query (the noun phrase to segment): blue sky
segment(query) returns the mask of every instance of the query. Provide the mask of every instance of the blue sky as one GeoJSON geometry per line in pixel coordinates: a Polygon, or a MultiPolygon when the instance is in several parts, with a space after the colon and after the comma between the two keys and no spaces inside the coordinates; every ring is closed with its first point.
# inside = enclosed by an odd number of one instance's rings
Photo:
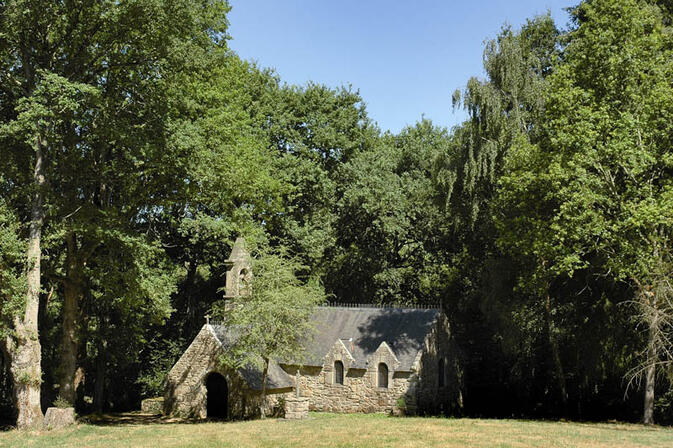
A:
{"type": "Polygon", "coordinates": [[[565,27],[569,19],[563,8],[577,4],[577,0],[509,0],[453,1],[428,0],[406,1],[359,0],[229,0],[233,10],[229,13],[231,41],[230,46],[243,58],[257,61],[261,66],[274,68],[284,82],[301,85],[311,81],[331,86],[350,85],[362,95],[370,115],[382,129],[395,132],[425,116],[437,124],[450,127],[462,121],[465,115],[460,111],[454,112],[451,105],[451,95],[455,89],[463,87],[470,76],[482,76],[482,56],[484,39],[494,38],[504,23],[517,27],[529,17],[550,11],[558,26],[565,27]]]}

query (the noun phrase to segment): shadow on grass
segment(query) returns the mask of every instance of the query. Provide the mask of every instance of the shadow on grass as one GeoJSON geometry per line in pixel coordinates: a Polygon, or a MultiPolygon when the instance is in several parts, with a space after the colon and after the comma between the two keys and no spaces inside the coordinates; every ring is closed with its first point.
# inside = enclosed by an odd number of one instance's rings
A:
{"type": "MultiPolygon", "coordinates": [[[[640,423],[627,422],[615,420],[594,421],[588,420],[545,419],[505,418],[489,418],[481,417],[477,418],[469,417],[456,419],[467,421],[471,420],[475,421],[492,422],[514,422],[518,424],[530,425],[541,424],[568,425],[594,429],[616,431],[627,432],[631,432],[635,430],[648,432],[667,431],[673,430],[672,426],[652,425],[647,425],[640,423]]],[[[429,417],[441,419],[446,417],[429,417]]],[[[451,420],[452,416],[447,418],[451,420]]]]}
{"type": "Polygon", "coordinates": [[[212,422],[225,423],[232,422],[228,420],[212,419],[188,419],[169,417],[156,414],[150,414],[138,412],[126,412],[127,413],[94,414],[84,416],[78,419],[78,423],[88,424],[98,426],[113,426],[136,425],[174,424],[194,424],[212,422]]]}
{"type": "Polygon", "coordinates": [[[671,430],[671,426],[664,426],[655,424],[653,425],[647,425],[640,423],[621,422],[610,420],[608,421],[586,422],[580,421],[576,422],[570,421],[564,423],[573,423],[578,426],[591,427],[615,431],[622,431],[626,432],[636,430],[654,432],[663,430],[667,431],[671,430]]]}

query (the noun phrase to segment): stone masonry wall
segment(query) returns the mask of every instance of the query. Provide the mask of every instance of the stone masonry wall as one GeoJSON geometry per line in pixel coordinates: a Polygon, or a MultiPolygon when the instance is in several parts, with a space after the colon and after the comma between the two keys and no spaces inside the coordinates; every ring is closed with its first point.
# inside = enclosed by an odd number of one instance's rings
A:
{"type": "MultiPolygon", "coordinates": [[[[396,372],[389,381],[389,388],[378,388],[376,378],[369,370],[351,368],[344,374],[344,384],[333,384],[332,377],[332,369],[328,370],[317,367],[301,367],[299,380],[300,396],[309,398],[309,410],[314,411],[335,412],[339,413],[374,412],[397,412],[398,399],[403,398],[409,400],[408,394],[413,395],[411,372],[396,372]]],[[[286,372],[296,377],[298,366],[282,365],[286,372]]]]}
{"type": "MultiPolygon", "coordinates": [[[[227,382],[228,394],[227,400],[228,410],[228,418],[239,419],[255,417],[259,415],[259,407],[261,396],[260,392],[250,389],[237,372],[227,369],[220,365],[219,360],[222,350],[214,335],[208,327],[204,326],[180,359],[168,374],[164,396],[164,414],[189,418],[207,418],[207,391],[205,383],[208,375],[213,372],[221,374],[227,382]]],[[[282,407],[283,395],[291,396],[291,388],[279,390],[269,391],[265,403],[265,412],[269,415],[273,414],[279,406],[282,407]]]]}
{"type": "Polygon", "coordinates": [[[424,348],[417,362],[417,371],[419,372],[417,390],[417,413],[423,415],[427,414],[434,415],[459,415],[462,411],[463,404],[462,397],[462,373],[458,362],[459,358],[457,348],[451,337],[448,319],[442,313],[426,339],[424,348]],[[440,359],[442,359],[444,367],[443,376],[443,385],[440,387],[440,359]]]}
{"type": "Polygon", "coordinates": [[[442,314],[426,338],[424,348],[418,355],[412,367],[412,371],[397,371],[400,362],[384,342],[369,359],[366,370],[351,367],[353,360],[345,344],[338,340],[324,359],[323,367],[311,367],[291,365],[280,365],[285,371],[296,379],[297,370],[299,374],[300,396],[309,398],[310,410],[342,413],[365,412],[402,412],[412,415],[460,414],[462,410],[462,378],[459,366],[457,349],[450,336],[448,319],[442,314]],[[389,370],[388,388],[378,387],[378,364],[384,362],[389,370]],[[334,363],[337,359],[344,364],[344,385],[334,383],[334,363]],[[443,383],[440,387],[439,359],[444,360],[443,383]]]}
{"type": "Polygon", "coordinates": [[[304,419],[308,417],[309,409],[309,399],[304,397],[298,398],[294,397],[286,398],[285,405],[285,415],[284,415],[286,419],[304,419]]]}
{"type": "Polygon", "coordinates": [[[286,372],[296,378],[297,369],[300,370],[299,382],[300,396],[309,398],[309,406],[311,410],[343,413],[362,412],[399,412],[401,408],[415,408],[416,375],[412,372],[395,371],[400,363],[387,345],[384,342],[370,358],[366,369],[352,368],[353,359],[344,343],[339,339],[325,357],[323,367],[301,367],[290,365],[282,365],[286,372]],[[378,386],[378,365],[385,362],[389,375],[387,388],[378,386]],[[334,361],[341,361],[344,366],[344,384],[336,384],[334,378],[334,361]]]}
{"type": "MultiPolygon", "coordinates": [[[[308,398],[310,410],[344,413],[363,412],[388,412],[413,414],[459,414],[462,410],[462,374],[458,364],[458,352],[450,336],[448,320],[442,314],[426,338],[424,348],[418,355],[410,371],[397,371],[400,363],[385,342],[371,355],[365,368],[354,368],[354,358],[342,340],[337,341],[323,359],[323,367],[280,365],[296,382],[298,370],[300,396],[308,398]],[[378,387],[378,365],[385,362],[389,373],[387,388],[378,387]],[[344,364],[344,384],[334,384],[334,364],[338,360],[344,364]],[[440,386],[440,359],[444,360],[443,385],[440,386]]],[[[217,372],[225,378],[228,388],[228,417],[233,419],[259,416],[260,392],[250,389],[237,372],[229,370],[219,365],[221,346],[208,326],[204,326],[188,349],[168,374],[164,399],[164,410],[165,414],[193,418],[205,418],[207,393],[205,384],[208,373],[217,372]]],[[[286,400],[295,396],[295,391],[291,388],[279,390],[268,391],[264,406],[266,415],[282,416],[286,400]]]]}

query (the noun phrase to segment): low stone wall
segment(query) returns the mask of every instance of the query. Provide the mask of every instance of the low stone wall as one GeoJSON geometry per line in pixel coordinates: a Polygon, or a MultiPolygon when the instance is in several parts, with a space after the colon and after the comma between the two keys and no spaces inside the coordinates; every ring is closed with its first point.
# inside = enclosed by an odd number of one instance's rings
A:
{"type": "Polygon", "coordinates": [[[309,399],[304,397],[294,397],[290,398],[286,398],[285,403],[285,419],[304,419],[308,417],[309,407],[309,399]]]}

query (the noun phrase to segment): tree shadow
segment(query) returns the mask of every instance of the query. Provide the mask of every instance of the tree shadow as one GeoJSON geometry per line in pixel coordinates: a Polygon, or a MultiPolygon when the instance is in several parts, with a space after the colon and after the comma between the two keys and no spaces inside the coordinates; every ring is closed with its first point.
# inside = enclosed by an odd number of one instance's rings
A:
{"type": "Polygon", "coordinates": [[[136,412],[109,413],[103,414],[95,414],[84,416],[78,419],[78,423],[82,423],[97,426],[116,426],[139,425],[172,424],[193,424],[207,422],[216,420],[200,419],[189,419],[164,416],[160,414],[149,414],[136,411],[136,412]]]}
{"type": "Polygon", "coordinates": [[[356,351],[360,351],[359,355],[366,359],[376,351],[381,343],[385,341],[390,347],[405,368],[409,368],[418,352],[423,346],[426,337],[430,332],[438,314],[438,310],[430,309],[393,309],[376,310],[369,315],[365,322],[358,326],[358,338],[356,351]]]}

